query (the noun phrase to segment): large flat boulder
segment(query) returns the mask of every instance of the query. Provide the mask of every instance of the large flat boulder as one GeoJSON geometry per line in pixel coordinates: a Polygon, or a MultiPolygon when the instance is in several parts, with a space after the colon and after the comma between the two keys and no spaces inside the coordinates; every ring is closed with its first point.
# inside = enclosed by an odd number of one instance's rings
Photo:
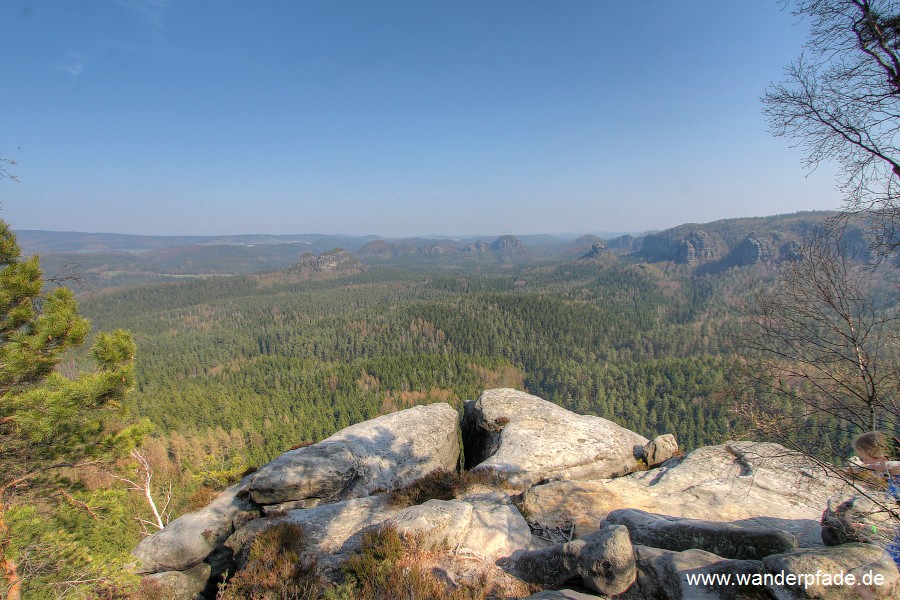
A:
{"type": "Polygon", "coordinates": [[[135,573],[144,574],[171,571],[184,571],[205,560],[215,551],[222,547],[223,543],[235,530],[235,525],[246,521],[249,515],[258,516],[258,511],[245,495],[250,479],[249,475],[240,482],[224,491],[214,500],[201,510],[181,516],[158,532],[143,539],[132,553],[139,561],[135,568],[135,573]]]}
{"type": "Polygon", "coordinates": [[[437,469],[456,469],[460,455],[457,412],[445,402],[423,406],[417,406],[351,426],[314,445],[288,452],[257,471],[249,486],[250,495],[258,504],[273,504],[312,499],[328,502],[368,496],[374,492],[388,490],[404,485],[437,469]]]}
{"type": "Polygon", "coordinates": [[[401,535],[415,537],[423,548],[430,549],[441,547],[455,548],[466,538],[472,524],[473,508],[469,503],[454,500],[448,501],[432,499],[420,504],[404,509],[386,522],[396,528],[401,535]]]}
{"type": "Polygon", "coordinates": [[[527,486],[549,478],[570,479],[592,479],[619,476],[635,470],[647,439],[606,419],[575,414],[543,399],[508,387],[484,391],[476,401],[467,403],[463,423],[467,468],[497,470],[509,476],[511,485],[527,486]]]}
{"type": "Polygon", "coordinates": [[[780,445],[768,443],[734,442],[727,444],[700,448],[681,460],[670,461],[660,468],[631,474],[622,478],[587,481],[559,481],[533,487],[524,493],[523,508],[531,521],[552,527],[559,527],[574,523],[577,535],[581,536],[596,530],[611,511],[623,508],[633,508],[666,515],[778,529],[794,535],[801,547],[822,545],[819,520],[829,498],[846,485],[829,477],[815,464],[793,454],[780,445]]]}

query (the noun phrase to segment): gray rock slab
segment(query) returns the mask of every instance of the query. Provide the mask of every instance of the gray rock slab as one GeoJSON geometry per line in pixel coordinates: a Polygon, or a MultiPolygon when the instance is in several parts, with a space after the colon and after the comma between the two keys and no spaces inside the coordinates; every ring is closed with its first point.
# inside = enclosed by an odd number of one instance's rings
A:
{"type": "Polygon", "coordinates": [[[654,513],[761,527],[776,528],[794,535],[801,547],[821,546],[820,518],[829,498],[846,487],[843,482],[828,478],[820,468],[777,444],[742,442],[732,442],[726,444],[699,448],[680,460],[670,460],[662,467],[632,474],[619,478],[588,481],[559,481],[535,486],[524,493],[523,509],[531,521],[554,527],[574,522],[579,537],[595,530],[610,511],[622,508],[635,508],[654,513]]]}
{"type": "Polygon", "coordinates": [[[510,496],[503,492],[494,492],[474,495],[460,499],[472,506],[472,516],[468,530],[459,543],[451,549],[456,554],[471,556],[481,560],[490,562],[509,557],[520,551],[540,548],[544,545],[533,536],[527,522],[511,500],[510,496]]]}
{"type": "Polygon", "coordinates": [[[618,476],[636,470],[638,463],[634,448],[642,449],[647,439],[606,419],[575,414],[543,399],[508,387],[484,391],[474,403],[468,403],[464,417],[463,431],[466,447],[466,464],[478,469],[494,469],[508,475],[513,485],[530,485],[547,478],[586,479],[618,476]]]}
{"type": "Polygon", "coordinates": [[[308,509],[301,509],[290,511],[286,515],[269,519],[259,519],[244,526],[228,538],[226,546],[233,551],[239,569],[246,563],[246,555],[253,540],[264,530],[282,523],[291,523],[301,526],[307,538],[307,548],[310,553],[316,556],[324,567],[336,566],[351,552],[359,547],[361,532],[380,524],[399,512],[399,508],[390,506],[386,495],[364,497],[324,505],[308,509]]]}
{"type": "Polygon", "coordinates": [[[235,519],[246,520],[248,513],[253,513],[256,509],[244,494],[251,476],[247,476],[239,483],[225,490],[207,506],[198,511],[181,516],[158,532],[143,539],[132,553],[140,561],[135,568],[135,573],[142,574],[169,571],[184,571],[201,562],[222,545],[235,529],[235,519]]]}
{"type": "Polygon", "coordinates": [[[449,404],[439,403],[425,406],[419,406],[380,417],[345,428],[319,443],[288,452],[258,470],[255,474],[249,488],[252,499],[261,504],[275,504],[312,498],[333,501],[366,496],[378,491],[394,489],[437,469],[456,469],[460,452],[458,437],[458,414],[449,404]]]}
{"type": "Polygon", "coordinates": [[[845,544],[837,546],[798,550],[794,552],[770,556],[763,560],[767,572],[773,575],[804,577],[792,585],[777,582],[767,586],[774,597],[780,600],[794,600],[814,598],[843,599],[900,599],[900,575],[891,557],[880,547],[868,544],[845,544]],[[851,574],[854,580],[852,584],[846,579],[851,574]]]}
{"type": "Polygon", "coordinates": [[[761,560],[766,556],[788,552],[797,548],[797,540],[790,534],[778,529],[741,525],[696,519],[679,518],[651,513],[635,509],[618,509],[607,515],[606,523],[620,524],[627,528],[633,543],[667,550],[682,551],[693,549],[704,550],[724,558],[744,560],[761,560]]]}

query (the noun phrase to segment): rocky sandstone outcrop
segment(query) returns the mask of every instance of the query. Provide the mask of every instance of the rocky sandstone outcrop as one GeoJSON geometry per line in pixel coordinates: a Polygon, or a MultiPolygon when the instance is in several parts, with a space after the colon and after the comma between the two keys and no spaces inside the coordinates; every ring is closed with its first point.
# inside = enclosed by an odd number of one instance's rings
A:
{"type": "MultiPolygon", "coordinates": [[[[203,589],[212,595],[220,573],[242,568],[253,539],[270,527],[289,522],[304,530],[305,552],[315,558],[323,577],[340,581],[344,561],[360,547],[365,532],[389,525],[441,558],[441,576],[447,581],[509,580],[523,586],[522,579],[553,588],[573,581],[594,592],[634,600],[657,598],[804,598],[808,597],[893,598],[900,590],[900,575],[880,546],[868,544],[821,545],[819,518],[829,498],[846,491],[806,461],[795,459],[780,445],[737,442],[700,449],[678,458],[675,436],[660,436],[652,441],[603,419],[577,415],[531,395],[509,389],[488,390],[465,406],[462,436],[469,468],[497,471],[496,485],[474,484],[450,499],[430,499],[413,506],[397,505],[389,492],[437,469],[454,469],[460,461],[458,414],[447,404],[420,406],[349,427],[319,443],[286,453],[229,489],[202,510],[180,517],[160,532],[143,540],[134,551],[145,588],[173,598],[189,598],[203,589]],[[880,574],[881,585],[825,589],[826,596],[778,583],[723,587],[690,579],[698,575],[767,575],[818,571],[880,574]]],[[[532,598],[589,598],[580,592],[547,590],[532,598]]],[[[844,501],[834,500],[830,515],[838,519],[851,512],[844,501]]]]}
{"type": "Polygon", "coordinates": [[[466,404],[462,427],[466,445],[466,467],[476,469],[493,469],[507,475],[512,485],[529,485],[548,478],[571,479],[602,478],[625,474],[638,468],[640,456],[647,439],[610,421],[597,417],[578,415],[537,397],[509,388],[484,391],[477,400],[466,404]]]}
{"type": "MultiPolygon", "coordinates": [[[[288,452],[223,492],[209,505],[198,511],[181,516],[159,532],[142,540],[133,553],[139,560],[135,570],[141,574],[186,570],[203,561],[212,564],[214,576],[228,568],[232,555],[225,541],[247,522],[254,522],[265,514],[284,513],[297,506],[367,496],[377,490],[388,491],[425,475],[436,469],[456,469],[460,454],[457,412],[447,404],[432,404],[394,413],[346,428],[320,443],[288,452]],[[268,510],[265,505],[277,505],[268,510]]],[[[323,510],[334,510],[334,505],[326,505],[323,510]]]]}

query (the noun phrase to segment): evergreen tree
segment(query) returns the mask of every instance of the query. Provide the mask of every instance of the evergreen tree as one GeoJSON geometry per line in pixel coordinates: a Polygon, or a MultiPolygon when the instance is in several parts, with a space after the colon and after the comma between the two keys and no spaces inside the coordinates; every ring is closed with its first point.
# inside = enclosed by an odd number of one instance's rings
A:
{"type": "Polygon", "coordinates": [[[65,287],[50,289],[41,272],[38,257],[23,258],[15,237],[6,223],[0,221],[0,449],[0,566],[7,600],[21,597],[22,577],[17,562],[15,538],[7,517],[13,508],[30,503],[41,507],[52,506],[53,498],[79,503],[67,489],[68,475],[81,466],[107,462],[128,452],[135,444],[140,431],[135,427],[122,427],[117,421],[116,409],[124,395],[133,385],[132,365],[135,347],[129,333],[122,330],[98,335],[90,351],[97,367],[94,372],[69,379],[54,370],[65,353],[84,344],[90,329],[88,321],[79,314],[73,293],[65,287]],[[41,503],[32,502],[40,494],[41,503]]]}

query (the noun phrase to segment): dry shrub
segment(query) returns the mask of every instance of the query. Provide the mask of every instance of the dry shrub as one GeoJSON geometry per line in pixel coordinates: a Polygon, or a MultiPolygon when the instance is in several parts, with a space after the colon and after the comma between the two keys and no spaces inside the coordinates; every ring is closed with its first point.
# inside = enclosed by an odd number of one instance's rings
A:
{"type": "Polygon", "coordinates": [[[218,492],[207,486],[202,486],[195,491],[189,498],[187,508],[188,512],[196,511],[206,506],[210,503],[218,496],[218,492]]]}
{"type": "Polygon", "coordinates": [[[289,447],[287,451],[291,451],[311,446],[316,443],[312,441],[302,441],[289,447]]]}
{"type": "Polygon", "coordinates": [[[421,553],[414,539],[401,536],[395,527],[386,526],[364,533],[360,549],[345,562],[344,569],[348,582],[329,597],[339,597],[346,600],[391,600],[404,599],[429,600],[485,600],[488,589],[486,580],[478,586],[465,585],[455,587],[439,580],[425,563],[425,555],[421,553]]]}
{"type": "Polygon", "coordinates": [[[460,475],[466,490],[477,485],[481,485],[497,489],[509,489],[509,475],[492,468],[485,468],[476,470],[464,471],[460,475]]]}
{"type": "Polygon", "coordinates": [[[496,488],[505,486],[506,478],[500,473],[492,469],[483,469],[475,471],[465,471],[460,473],[444,469],[438,469],[392,492],[389,499],[390,504],[397,506],[411,506],[421,504],[431,499],[450,500],[457,498],[475,485],[484,485],[496,488]]]}
{"type": "Polygon", "coordinates": [[[445,469],[438,469],[392,492],[389,499],[390,504],[397,506],[411,506],[420,504],[430,499],[449,500],[454,499],[462,490],[462,485],[459,475],[455,472],[445,469]]]}
{"type": "Polygon", "coordinates": [[[225,584],[217,597],[221,600],[251,599],[256,600],[311,600],[317,598],[321,590],[321,582],[316,572],[316,561],[304,556],[305,538],[302,527],[289,523],[282,523],[269,528],[260,533],[251,545],[246,565],[225,584]]]}

